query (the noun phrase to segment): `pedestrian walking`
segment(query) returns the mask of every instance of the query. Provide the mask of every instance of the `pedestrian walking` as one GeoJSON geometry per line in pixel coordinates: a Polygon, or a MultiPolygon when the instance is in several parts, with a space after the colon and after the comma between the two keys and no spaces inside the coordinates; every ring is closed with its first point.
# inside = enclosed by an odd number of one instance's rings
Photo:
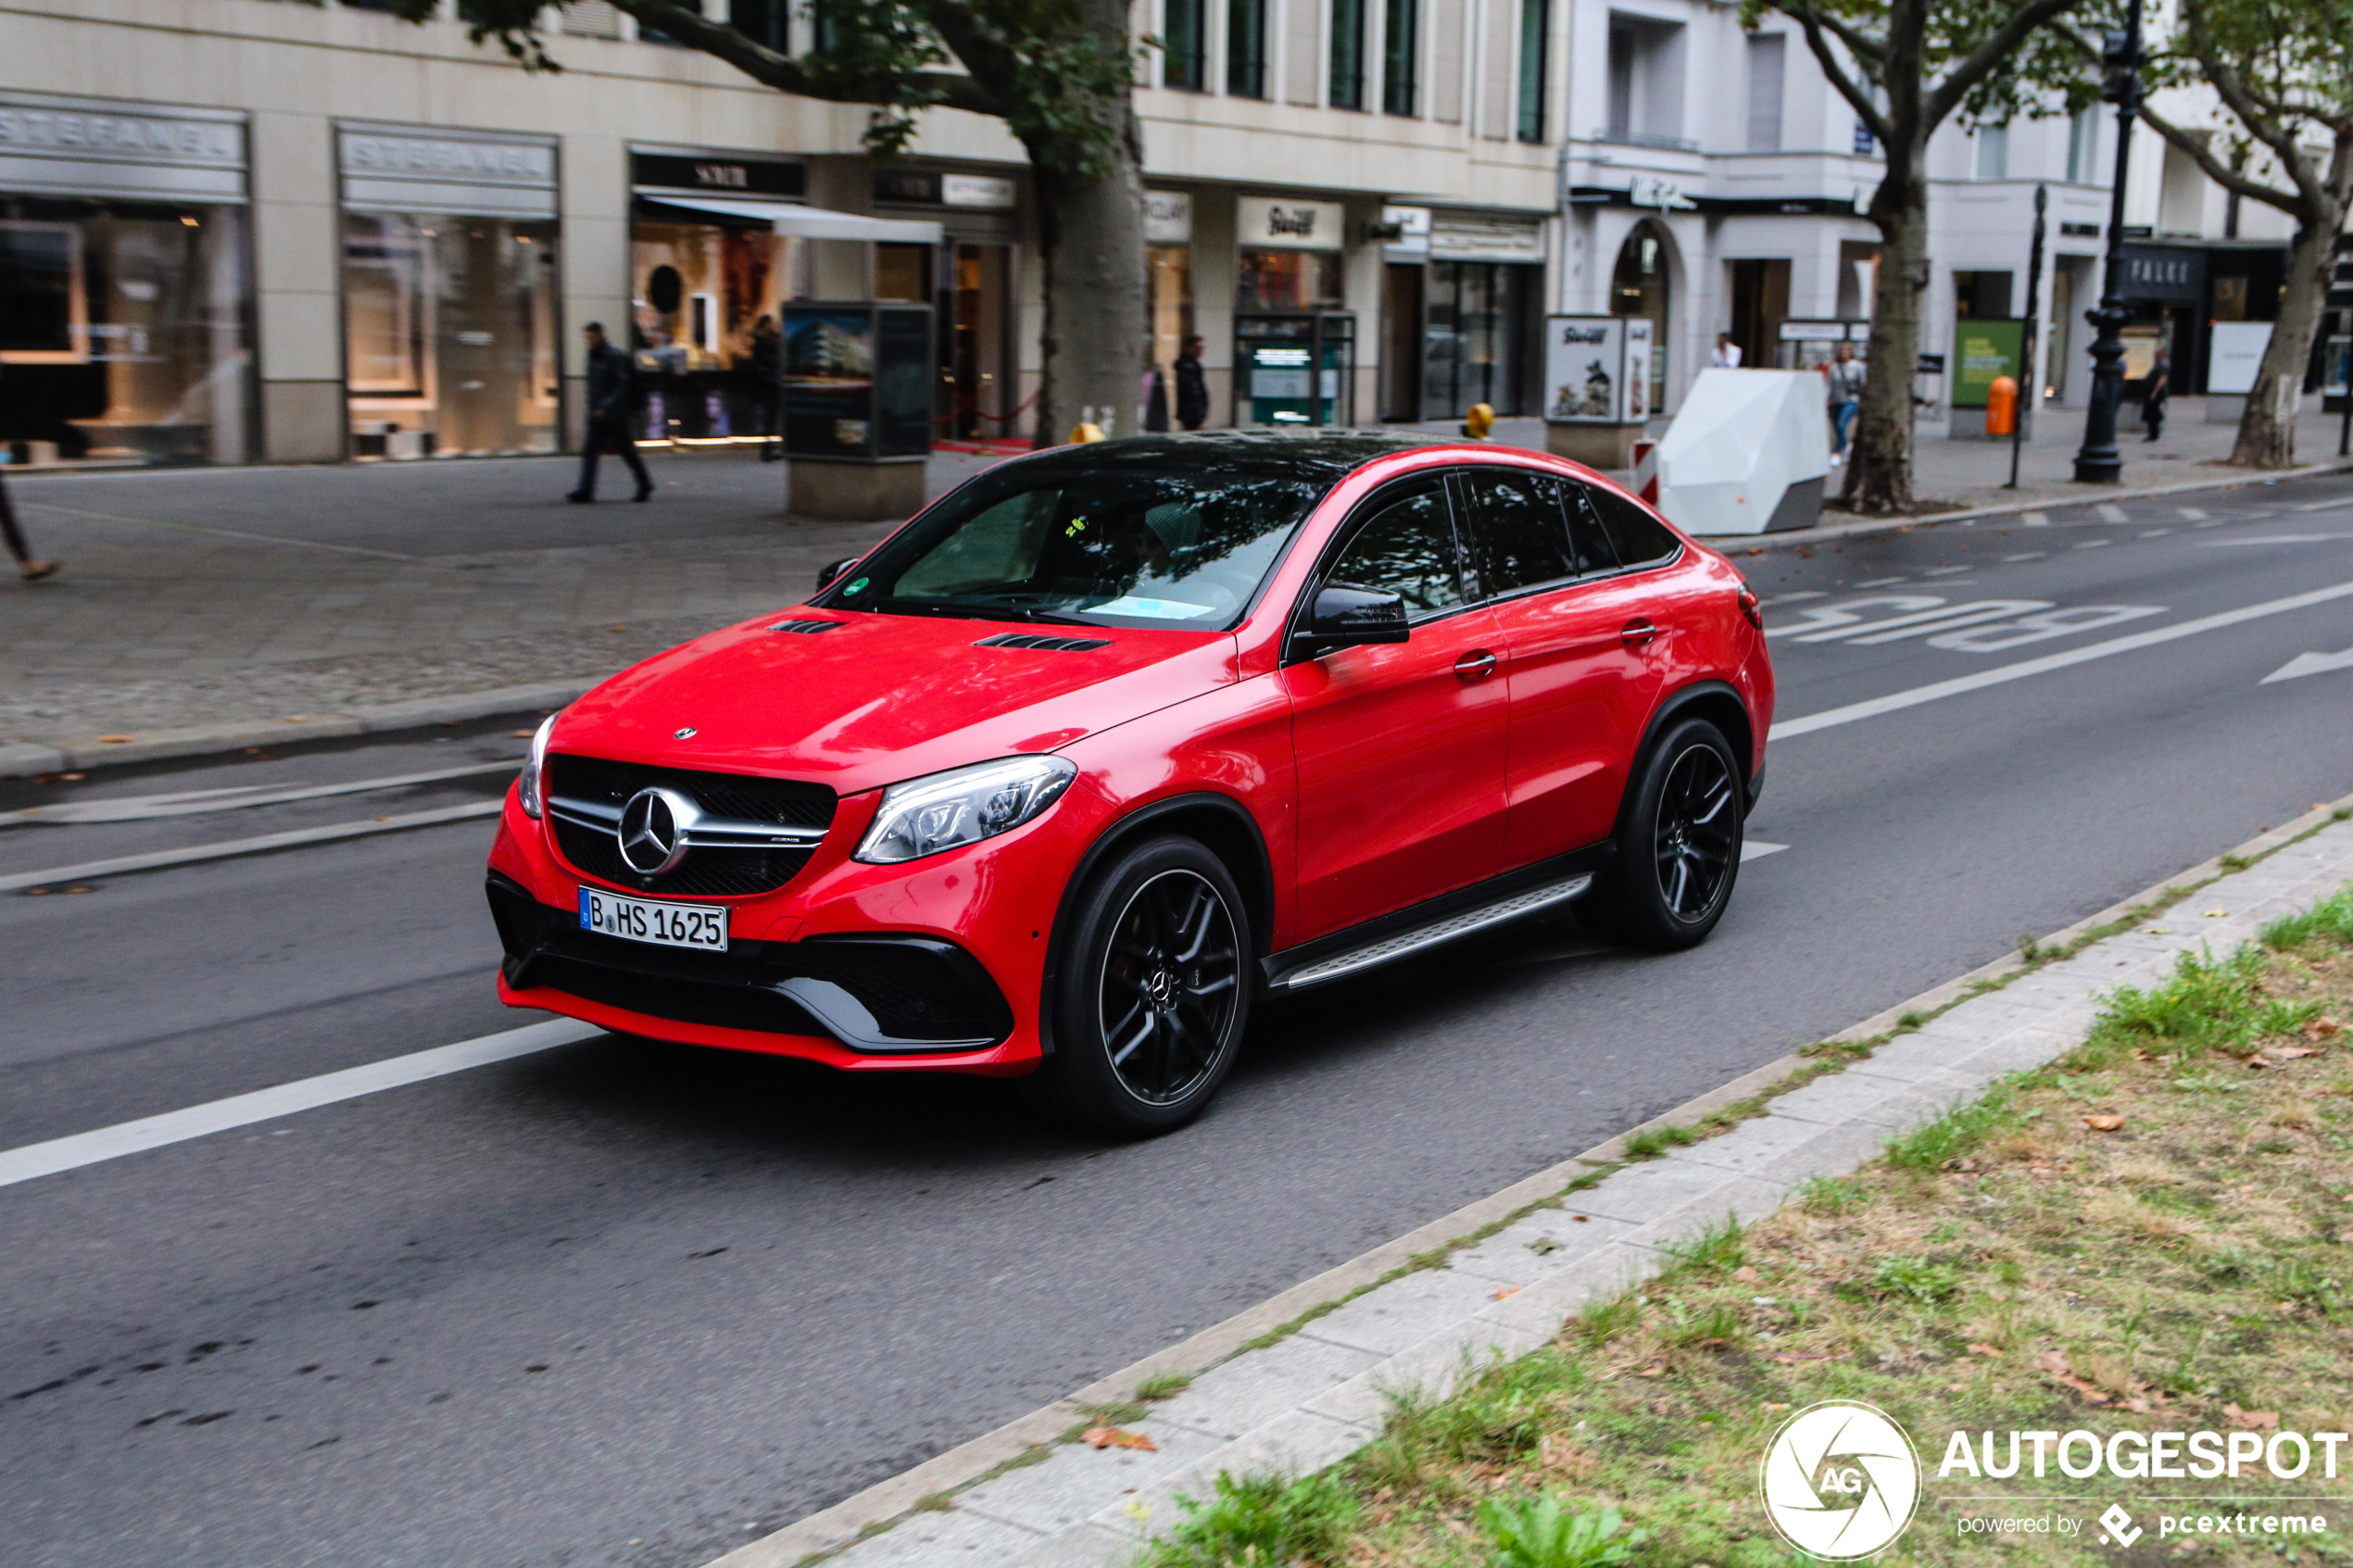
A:
{"type": "Polygon", "coordinates": [[[774,461],[783,455],[770,445],[776,435],[781,390],[782,360],[782,335],[773,317],[762,313],[755,321],[750,333],[749,366],[754,383],[753,398],[761,444],[759,451],[761,461],[774,461]]]}
{"type": "Polygon", "coordinates": [[[1201,359],[1206,342],[1200,335],[1187,337],[1175,362],[1176,420],[1185,431],[1199,431],[1203,425],[1210,414],[1210,399],[1201,359]]]}
{"type": "Polygon", "coordinates": [[[1743,351],[1729,332],[1718,332],[1717,339],[1717,345],[1711,354],[1710,366],[1714,368],[1739,368],[1743,361],[1743,351]]]}
{"type": "Polygon", "coordinates": [[[635,476],[637,487],[632,500],[645,502],[655,488],[630,430],[635,369],[630,356],[608,342],[600,323],[591,322],[583,331],[587,345],[586,365],[587,425],[578,486],[565,497],[574,503],[593,503],[599,457],[608,447],[621,457],[635,476]]]}
{"type": "Polygon", "coordinates": [[[0,536],[5,536],[6,546],[17,563],[21,580],[34,582],[55,575],[61,564],[55,560],[44,560],[33,558],[16,520],[4,481],[0,478],[0,536]]]}
{"type": "Polygon", "coordinates": [[[1148,433],[1164,433],[1170,430],[1170,414],[1166,375],[1159,365],[1154,363],[1146,370],[1143,379],[1143,428],[1148,433]]]}
{"type": "Polygon", "coordinates": [[[1867,375],[1866,367],[1856,358],[1851,345],[1842,343],[1835,348],[1833,360],[1827,370],[1833,443],[1831,466],[1843,466],[1848,453],[1852,427],[1859,410],[1859,402],[1867,375]]]}
{"type": "Polygon", "coordinates": [[[2170,396],[2170,357],[2167,350],[2160,347],[2157,352],[2150,374],[2146,382],[2141,418],[2146,430],[2145,442],[2157,442],[2161,436],[2167,401],[2170,396]]]}

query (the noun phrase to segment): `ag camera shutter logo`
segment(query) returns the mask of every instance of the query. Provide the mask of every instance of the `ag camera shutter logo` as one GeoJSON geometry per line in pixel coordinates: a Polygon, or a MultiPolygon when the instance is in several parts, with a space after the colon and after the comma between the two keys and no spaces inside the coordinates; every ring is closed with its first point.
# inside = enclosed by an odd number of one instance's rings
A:
{"type": "Polygon", "coordinates": [[[1902,1427],[1877,1408],[1855,1401],[1825,1401],[1798,1411],[1781,1425],[1771,1439],[1760,1467],[1760,1496],[1769,1522],[1788,1544],[1809,1556],[1838,1562],[1868,1558],[1892,1544],[1909,1524],[1920,1495],[1921,1470],[1915,1449],[1902,1427]]]}

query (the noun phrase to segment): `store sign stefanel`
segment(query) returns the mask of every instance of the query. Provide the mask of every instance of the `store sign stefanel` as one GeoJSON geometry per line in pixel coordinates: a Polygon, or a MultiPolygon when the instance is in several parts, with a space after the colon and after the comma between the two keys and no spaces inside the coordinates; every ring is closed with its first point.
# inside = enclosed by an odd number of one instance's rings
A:
{"type": "Polygon", "coordinates": [[[1237,201],[1237,243],[1242,247],[1340,250],[1344,245],[1344,210],[1340,203],[1287,198],[1243,196],[1237,201]]]}

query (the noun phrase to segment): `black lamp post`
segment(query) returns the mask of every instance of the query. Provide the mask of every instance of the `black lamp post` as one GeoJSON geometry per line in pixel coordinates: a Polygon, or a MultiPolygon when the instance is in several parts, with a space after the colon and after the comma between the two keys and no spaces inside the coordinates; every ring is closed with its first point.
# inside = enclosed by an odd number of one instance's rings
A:
{"type": "Polygon", "coordinates": [[[2141,0],[2128,0],[2128,22],[2123,32],[2109,31],[2104,55],[2104,97],[2118,104],[2119,141],[2115,158],[2102,296],[2099,307],[2085,315],[2097,332],[2090,350],[2094,362],[2092,388],[2082,443],[2075,458],[2074,478],[2078,483],[2114,483],[2120,480],[2122,464],[2115,435],[2123,395],[2124,346],[2120,331],[2128,315],[2122,305],[2123,266],[2123,223],[2131,144],[2141,95],[2141,0]]]}

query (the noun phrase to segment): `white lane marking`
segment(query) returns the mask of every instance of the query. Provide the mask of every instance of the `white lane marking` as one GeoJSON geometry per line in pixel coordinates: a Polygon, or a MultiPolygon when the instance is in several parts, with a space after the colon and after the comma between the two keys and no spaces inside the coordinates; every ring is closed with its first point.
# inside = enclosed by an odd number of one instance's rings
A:
{"type": "Polygon", "coordinates": [[[2345,583],[2069,650],[2047,655],[1775,723],[1769,733],[1772,739],[1788,738],[2110,657],[2353,596],[2353,583],[2345,583]]]}
{"type": "Polygon", "coordinates": [[[2296,505],[2287,509],[2301,513],[2306,513],[2353,506],[2353,495],[2322,501],[2296,505]]]}
{"type": "Polygon", "coordinates": [[[1741,859],[1743,863],[1781,852],[1789,848],[1789,845],[1751,839],[1743,840],[1741,859]]]}
{"type": "Polygon", "coordinates": [[[2016,563],[2046,558],[2048,551],[2032,551],[2003,557],[2005,563],[2016,563]]]}
{"type": "Polygon", "coordinates": [[[2200,521],[2208,518],[2210,514],[2201,508],[2194,507],[2176,507],[2176,510],[2178,515],[2190,521],[2200,521]]]}
{"type": "Polygon", "coordinates": [[[1862,620],[1866,608],[1881,608],[1896,612],[1934,610],[1947,602],[1942,596],[1906,595],[1881,595],[1853,600],[1837,607],[1817,607],[1801,611],[1798,622],[1768,628],[1764,635],[1770,638],[1804,633],[1810,635],[1828,628],[1855,628],[1862,620]]]}
{"type": "Polygon", "coordinates": [[[1915,637],[1923,637],[1996,621],[2006,621],[2032,611],[2053,609],[2053,601],[1994,600],[1960,605],[1934,616],[1906,617],[1879,624],[1893,630],[1866,627],[1845,633],[1842,639],[1849,646],[1877,646],[1915,637]]]}
{"type": "Polygon", "coordinates": [[[2353,648],[2334,654],[2310,652],[2303,653],[2266,677],[2260,684],[2271,684],[2314,674],[2353,668],[2353,648]]]}
{"type": "Polygon", "coordinates": [[[605,1033],[595,1025],[566,1019],[534,1024],[36,1144],[0,1152],[0,1187],[178,1143],[577,1042],[605,1033]]]}
{"type": "Polygon", "coordinates": [[[2150,539],[2168,535],[2173,531],[2169,528],[2159,528],[2143,532],[2135,536],[2140,539],[2150,539]]]}
{"type": "Polygon", "coordinates": [[[2340,532],[2324,533],[2292,533],[2204,542],[2200,547],[2211,548],[2340,541],[2353,537],[2353,533],[2340,532]]]}
{"type": "Polygon", "coordinates": [[[491,816],[504,809],[504,799],[472,803],[363,822],[343,823],[80,863],[40,871],[0,875],[0,892],[187,864],[491,816]]]}
{"type": "Polygon", "coordinates": [[[1928,569],[1922,571],[1920,575],[1927,577],[1935,577],[1945,576],[1973,571],[1972,567],[1965,565],[1953,565],[1928,569]]]}
{"type": "Polygon", "coordinates": [[[1904,583],[1907,581],[1907,576],[1896,575],[1857,582],[1855,585],[1856,588],[1865,589],[1886,586],[1904,583]]]}
{"type": "Polygon", "coordinates": [[[466,765],[409,774],[333,784],[271,788],[264,785],[241,785],[223,788],[76,801],[0,812],[0,828],[31,823],[79,824],[166,818],[396,788],[505,771],[518,771],[521,760],[466,765]]]}
{"type": "Polygon", "coordinates": [[[2129,515],[2119,506],[2113,503],[2097,503],[2093,509],[2101,519],[2110,523],[2125,523],[2131,521],[2129,515]]]}
{"type": "Polygon", "coordinates": [[[2033,642],[2074,635],[2127,621],[2162,613],[2166,607],[2096,605],[2050,609],[1995,625],[1977,625],[1959,630],[1947,630],[1928,638],[1928,646],[1943,650],[1982,654],[2002,651],[2033,642]]]}
{"type": "Polygon", "coordinates": [[[2049,518],[2045,511],[2029,509],[2020,514],[2022,525],[2029,527],[2046,527],[2050,525],[2049,518]]]}
{"type": "Polygon", "coordinates": [[[2073,546],[2077,550],[2085,550],[2105,547],[2114,543],[2111,539],[2103,538],[2080,543],[2073,546]]]}

